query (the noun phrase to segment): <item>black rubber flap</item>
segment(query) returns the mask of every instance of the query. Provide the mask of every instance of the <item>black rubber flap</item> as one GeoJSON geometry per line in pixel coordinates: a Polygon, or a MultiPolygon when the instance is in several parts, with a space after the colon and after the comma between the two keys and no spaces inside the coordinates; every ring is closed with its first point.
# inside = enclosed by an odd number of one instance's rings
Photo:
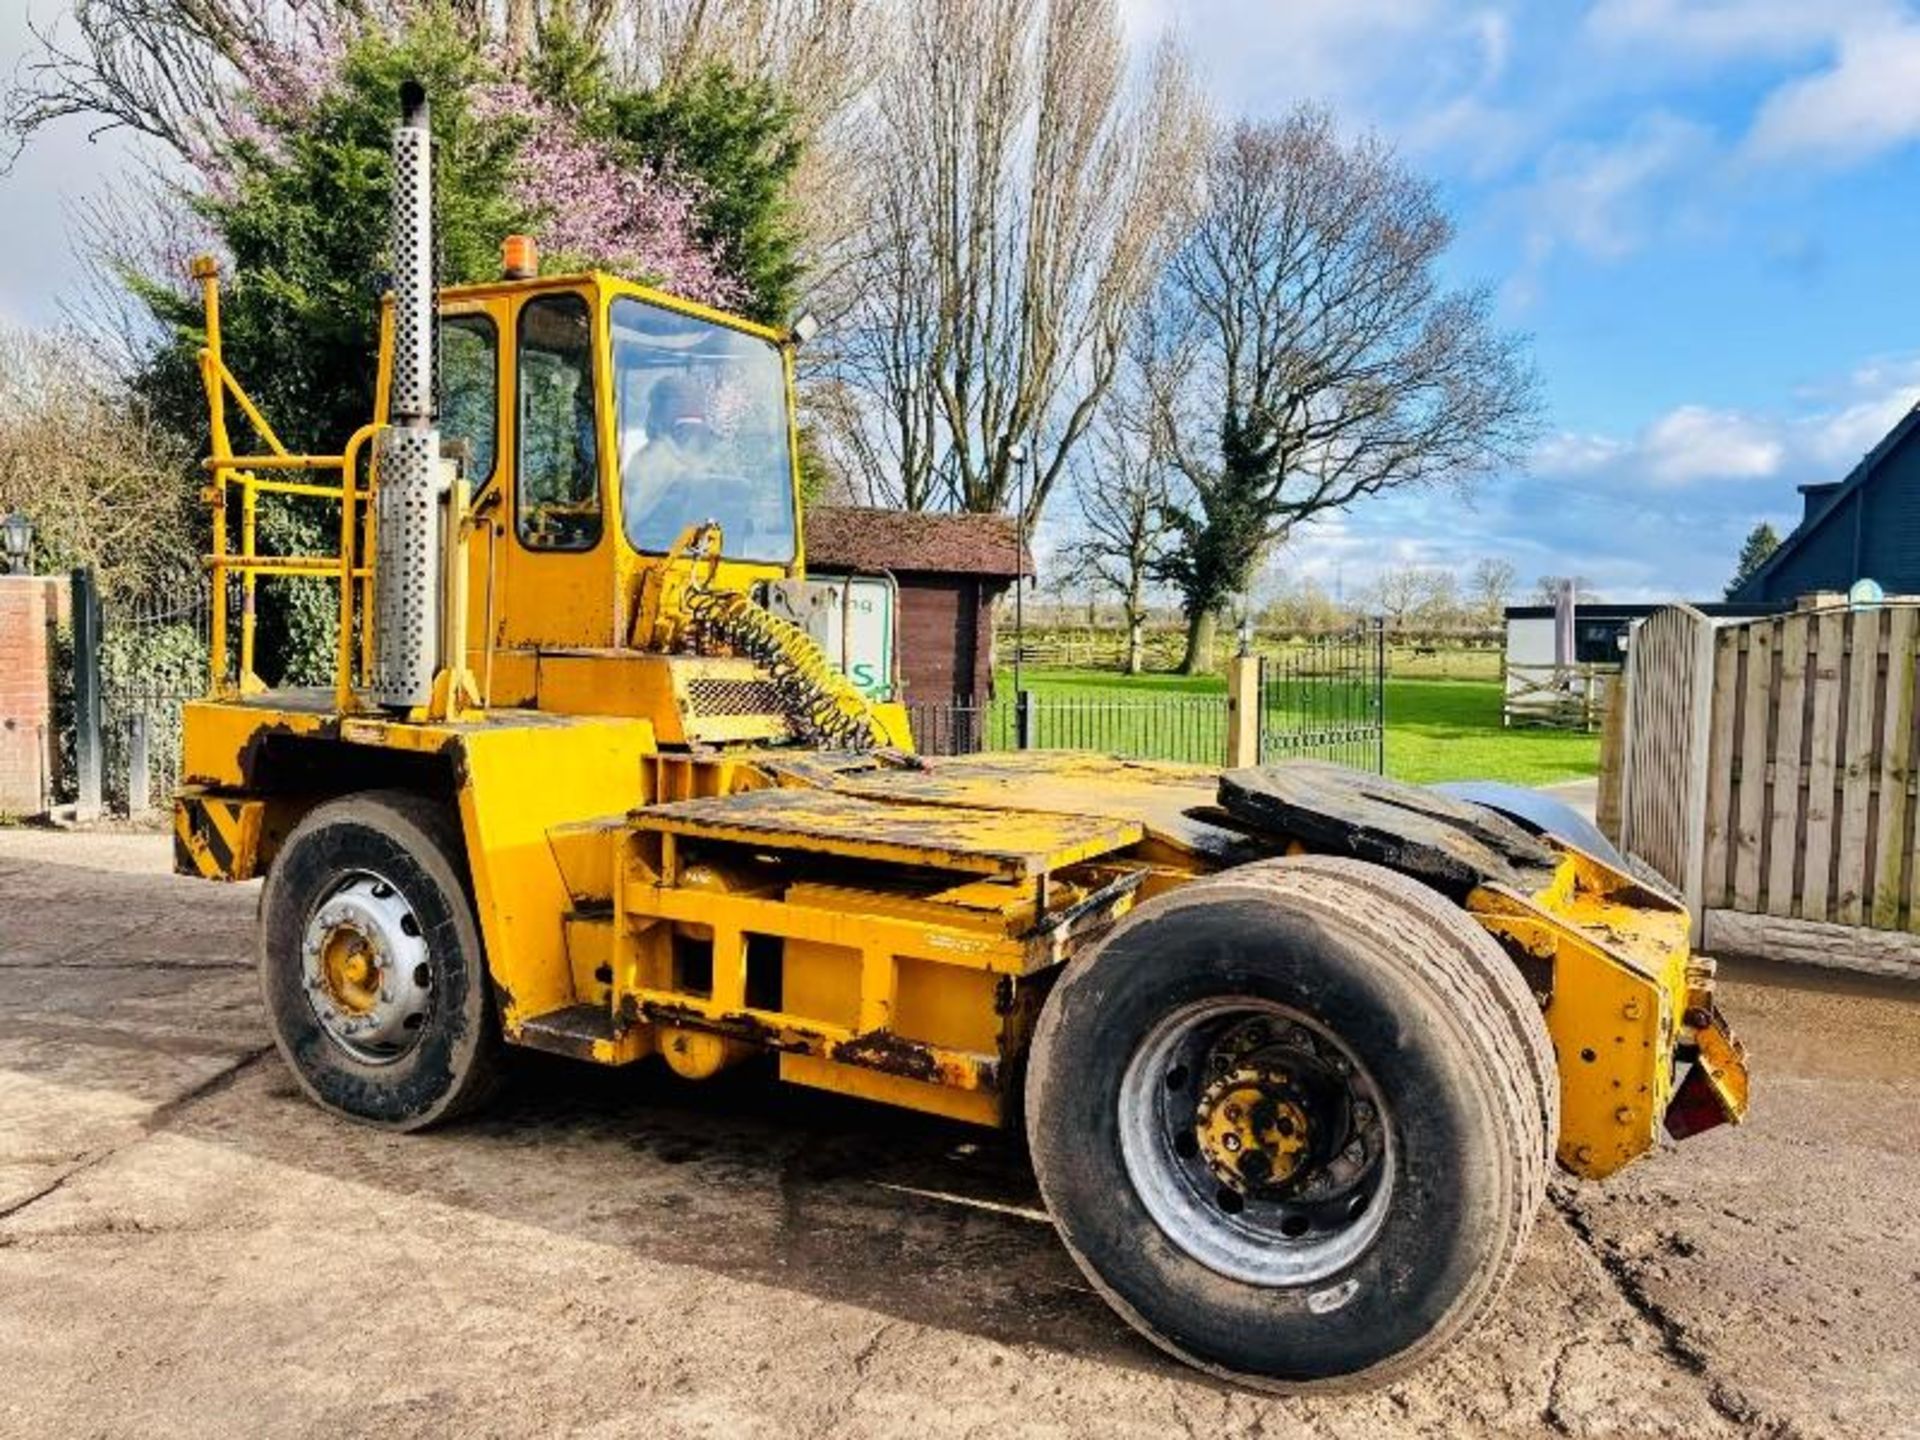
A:
{"type": "Polygon", "coordinates": [[[1547,884],[1558,861],[1555,852],[1519,826],[1490,809],[1428,789],[1330,763],[1301,761],[1225,772],[1219,781],[1218,804],[1241,824],[1280,843],[1297,840],[1315,852],[1341,854],[1389,867],[1459,896],[1486,882],[1504,884],[1527,894],[1547,884]]]}

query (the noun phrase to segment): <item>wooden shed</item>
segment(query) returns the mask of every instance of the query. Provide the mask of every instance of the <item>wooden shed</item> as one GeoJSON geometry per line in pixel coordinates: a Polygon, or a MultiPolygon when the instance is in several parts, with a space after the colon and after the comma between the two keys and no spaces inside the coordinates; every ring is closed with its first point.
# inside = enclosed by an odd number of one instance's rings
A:
{"type": "Polygon", "coordinates": [[[901,699],[911,704],[983,703],[991,694],[994,605],[1021,574],[1032,575],[1032,561],[1012,516],[895,511],[877,508],[816,506],[806,513],[805,551],[810,576],[892,575],[900,592],[896,631],[901,699]]]}

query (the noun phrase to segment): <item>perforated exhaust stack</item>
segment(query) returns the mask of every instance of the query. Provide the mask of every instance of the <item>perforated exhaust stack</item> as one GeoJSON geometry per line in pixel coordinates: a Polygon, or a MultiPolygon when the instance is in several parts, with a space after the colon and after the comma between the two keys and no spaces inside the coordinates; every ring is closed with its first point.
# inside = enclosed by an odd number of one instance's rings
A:
{"type": "Polygon", "coordinates": [[[402,122],[392,130],[392,256],[395,314],[393,368],[388,423],[379,440],[379,486],[377,498],[376,621],[372,699],[384,707],[404,709],[427,704],[439,662],[443,552],[439,503],[447,482],[435,420],[435,381],[431,139],[427,98],[422,85],[410,80],[400,87],[402,122]]]}

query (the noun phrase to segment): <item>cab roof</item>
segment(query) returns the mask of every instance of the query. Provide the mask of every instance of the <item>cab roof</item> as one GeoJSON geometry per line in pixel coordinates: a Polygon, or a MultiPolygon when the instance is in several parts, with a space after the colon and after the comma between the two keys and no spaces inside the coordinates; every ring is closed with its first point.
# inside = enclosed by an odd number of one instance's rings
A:
{"type": "Polygon", "coordinates": [[[788,332],[603,271],[593,270],[521,279],[507,277],[440,288],[441,302],[482,301],[508,296],[592,288],[613,296],[629,296],[683,314],[760,337],[775,344],[787,344],[791,338],[788,332]]]}

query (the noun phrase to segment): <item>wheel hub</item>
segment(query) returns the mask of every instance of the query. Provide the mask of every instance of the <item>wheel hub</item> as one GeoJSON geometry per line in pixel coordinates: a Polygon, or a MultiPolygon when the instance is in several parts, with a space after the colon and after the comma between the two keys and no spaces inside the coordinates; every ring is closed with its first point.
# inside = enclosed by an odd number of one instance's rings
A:
{"type": "Polygon", "coordinates": [[[410,1050],[430,1004],[431,976],[428,947],[422,928],[403,894],[389,882],[369,873],[344,878],[316,907],[303,935],[302,962],[304,983],[316,1018],[328,1036],[361,1061],[382,1064],[410,1050]]]}
{"type": "Polygon", "coordinates": [[[1119,1095],[1121,1156],[1144,1207],[1175,1246],[1220,1274],[1257,1285],[1300,1285],[1338,1271],[1369,1246],[1385,1220],[1393,1182],[1392,1144],[1379,1090],[1344,1045],[1316,1021],[1266,1000],[1223,996],[1172,1012],[1142,1039],[1129,1063],[1119,1095]]]}
{"type": "Polygon", "coordinates": [[[1284,1186],[1306,1162],[1309,1154],[1312,1126],[1304,1099],[1292,1085],[1290,1072],[1277,1065],[1258,1067],[1243,1065],[1216,1079],[1202,1094],[1196,1112],[1196,1135],[1202,1155],[1218,1180],[1246,1194],[1284,1186]]]}
{"type": "Polygon", "coordinates": [[[363,1016],[372,1012],[379,1000],[380,968],[369,939],[348,922],[329,932],[322,948],[321,978],[328,997],[337,1008],[348,1015],[363,1016]]]}

